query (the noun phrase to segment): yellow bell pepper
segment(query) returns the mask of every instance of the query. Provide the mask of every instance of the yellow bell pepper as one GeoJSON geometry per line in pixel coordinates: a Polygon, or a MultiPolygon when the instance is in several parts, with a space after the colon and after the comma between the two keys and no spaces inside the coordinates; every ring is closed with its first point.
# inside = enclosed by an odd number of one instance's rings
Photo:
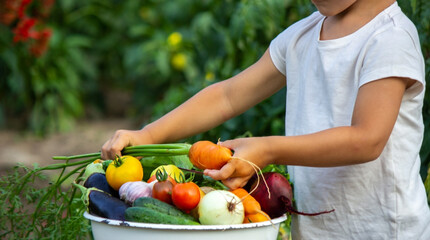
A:
{"type": "Polygon", "coordinates": [[[126,156],[117,157],[116,159],[111,162],[106,170],[106,178],[108,183],[113,189],[118,190],[124,183],[134,181],[141,181],[143,177],[143,169],[140,161],[136,157],[126,155],[126,156]]]}

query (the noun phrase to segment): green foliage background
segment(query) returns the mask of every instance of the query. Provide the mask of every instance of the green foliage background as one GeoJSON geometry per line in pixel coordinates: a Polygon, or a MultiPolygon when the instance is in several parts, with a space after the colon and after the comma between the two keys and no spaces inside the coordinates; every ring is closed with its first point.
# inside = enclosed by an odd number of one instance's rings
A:
{"type": "MultiPolygon", "coordinates": [[[[182,0],[175,1],[159,0],[138,1],[96,0],[61,0],[56,3],[47,24],[54,32],[48,52],[41,58],[31,57],[21,45],[12,43],[13,34],[9,28],[0,24],[0,128],[19,128],[41,135],[72,129],[77,120],[112,117],[111,104],[121,97],[128,99],[120,107],[120,117],[135,118],[144,123],[159,117],[184,101],[205,86],[236,74],[257,60],[267,48],[271,40],[287,26],[311,13],[314,9],[309,0],[279,0],[227,1],[205,0],[200,1],[182,0]],[[186,57],[183,68],[175,68],[170,61],[177,53],[186,57]],[[167,39],[174,32],[181,34],[182,38],[179,44],[172,46],[167,39]]],[[[248,133],[255,135],[283,134],[284,90],[263,103],[219,127],[188,140],[193,141],[204,138],[212,140],[231,138],[248,133]]],[[[426,61],[426,79],[429,80],[430,49],[429,42],[430,2],[422,0],[400,0],[399,4],[416,25],[420,34],[422,48],[426,61]]],[[[424,109],[426,130],[422,153],[424,177],[430,158],[430,97],[427,93],[424,109]]]]}

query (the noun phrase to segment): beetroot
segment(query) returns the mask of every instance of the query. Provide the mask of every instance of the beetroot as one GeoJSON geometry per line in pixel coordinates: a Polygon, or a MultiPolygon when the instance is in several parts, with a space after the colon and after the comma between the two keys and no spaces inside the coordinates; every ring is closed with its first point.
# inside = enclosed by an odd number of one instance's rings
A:
{"type": "Polygon", "coordinates": [[[261,204],[261,209],[265,212],[272,218],[276,218],[281,216],[285,213],[305,215],[310,216],[314,216],[322,214],[327,213],[333,212],[335,210],[326,211],[315,213],[306,213],[297,211],[292,205],[293,194],[291,186],[287,178],[285,178],[282,174],[275,172],[267,172],[263,174],[263,175],[269,187],[271,195],[269,199],[269,194],[266,186],[260,178],[260,183],[254,191],[252,191],[255,187],[257,183],[256,177],[251,178],[246,187],[248,191],[252,192],[251,195],[261,204]]]}

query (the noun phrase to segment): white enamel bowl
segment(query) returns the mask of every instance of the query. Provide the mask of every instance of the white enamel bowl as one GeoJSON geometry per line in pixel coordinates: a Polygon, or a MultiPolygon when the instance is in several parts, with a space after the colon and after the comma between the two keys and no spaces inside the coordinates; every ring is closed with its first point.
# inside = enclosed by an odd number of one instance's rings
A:
{"type": "Polygon", "coordinates": [[[93,236],[95,240],[113,240],[162,239],[185,240],[199,239],[210,240],[258,240],[276,240],[281,222],[285,221],[287,217],[284,215],[271,221],[244,224],[230,225],[180,225],[160,224],[142,223],[114,220],[98,217],[85,212],[83,216],[91,221],[93,236]]]}

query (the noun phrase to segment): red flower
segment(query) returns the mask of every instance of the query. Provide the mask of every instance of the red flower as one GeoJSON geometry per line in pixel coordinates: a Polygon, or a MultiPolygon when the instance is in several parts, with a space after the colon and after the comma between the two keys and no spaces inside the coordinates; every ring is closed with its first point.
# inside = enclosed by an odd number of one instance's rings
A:
{"type": "Polygon", "coordinates": [[[13,40],[14,42],[18,42],[20,41],[24,42],[28,40],[28,38],[37,38],[37,33],[31,30],[34,26],[35,25],[37,20],[33,18],[23,18],[13,30],[13,31],[15,35],[13,40]]]}
{"type": "Polygon", "coordinates": [[[27,7],[32,1],[33,0],[22,0],[21,3],[21,4],[18,10],[18,16],[19,18],[23,18],[25,15],[25,11],[27,7]]]}
{"type": "Polygon", "coordinates": [[[31,12],[31,18],[28,14],[27,10],[29,5],[32,4],[33,0],[0,0],[0,22],[10,26],[14,35],[13,42],[23,42],[27,44],[21,45],[27,47],[31,54],[38,57],[44,54],[49,44],[49,40],[52,34],[52,30],[44,27],[43,20],[48,17],[56,0],[38,0],[38,3],[34,5],[35,7],[31,12]]]}

